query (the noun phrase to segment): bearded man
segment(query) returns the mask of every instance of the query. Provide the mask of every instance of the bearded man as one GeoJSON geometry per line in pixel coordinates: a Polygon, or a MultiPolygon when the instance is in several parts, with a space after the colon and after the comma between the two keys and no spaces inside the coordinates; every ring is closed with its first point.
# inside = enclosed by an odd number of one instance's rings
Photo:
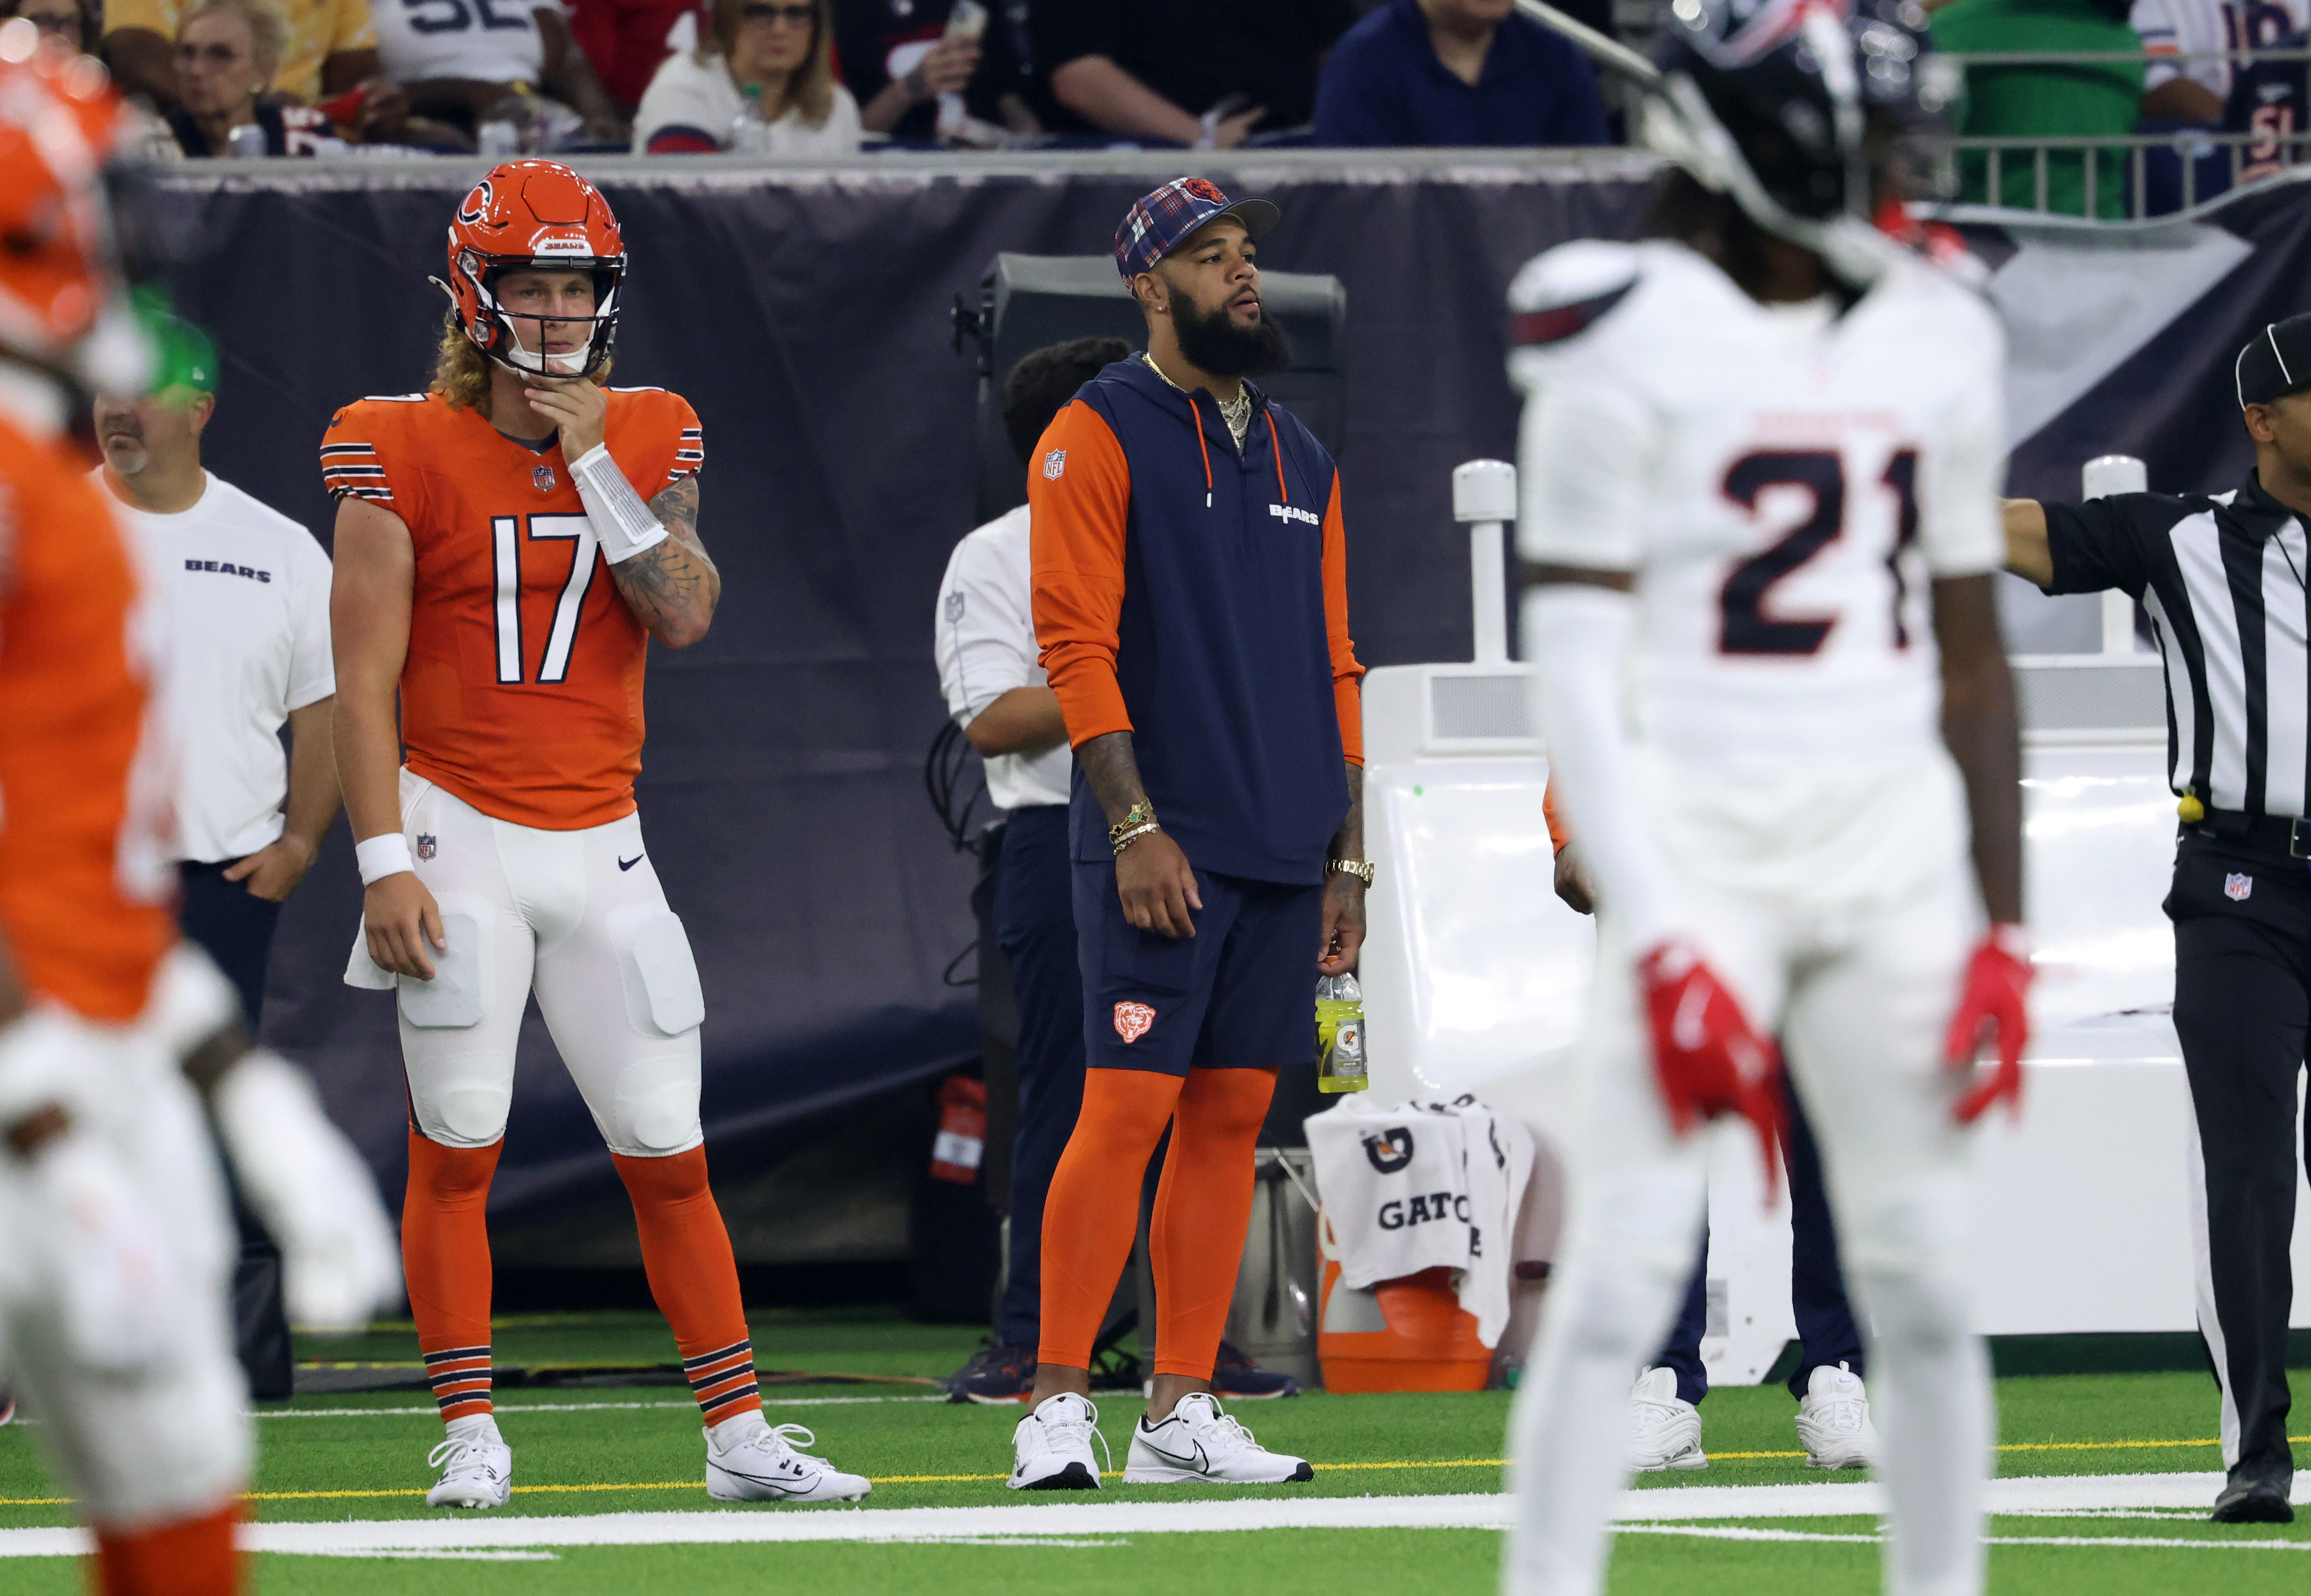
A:
{"type": "Polygon", "coordinates": [[[1029,467],[1033,614],[1040,653],[1075,753],[1069,842],[1088,1064],[1082,1108],[1045,1203],[1040,1344],[1032,1411],[1016,1428],[1012,1488],[1096,1488],[1088,1366],[1094,1338],[1131,1246],[1144,1173],[1167,1125],[1173,1132],[1149,1228],[1158,1313],[1154,1381],[1127,1460],[1126,1483],[1309,1481],[1308,1461],[1269,1452],[1221,1408],[1209,1389],[1251,1211],[1254,1144],[1281,1068],[1313,1068],[1313,977],[1351,969],[1365,933],[1359,676],[1348,632],[1339,480],[1334,463],[1302,424],[1244,379],[1285,366],[1289,351],[1261,304],[1254,243],[1278,218],[1266,201],[1233,202],[1204,179],[1182,179],[1139,199],[1117,231],[1114,254],[1147,325],[1147,350],[1102,370],[1045,431],[1029,467]]]}

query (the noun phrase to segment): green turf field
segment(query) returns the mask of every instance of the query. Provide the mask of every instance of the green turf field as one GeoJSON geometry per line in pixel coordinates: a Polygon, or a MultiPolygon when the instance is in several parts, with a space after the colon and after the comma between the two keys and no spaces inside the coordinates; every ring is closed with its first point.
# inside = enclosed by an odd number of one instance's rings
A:
{"type": "MultiPolygon", "coordinates": [[[[1071,1497],[1028,1526],[1016,1514],[875,1520],[893,1509],[1021,1509],[1002,1484],[1016,1410],[946,1405],[901,1380],[945,1374],[970,1350],[972,1336],[866,1313],[753,1316],[761,1365],[853,1381],[767,1390],[772,1421],[808,1424],[825,1454],[876,1481],[862,1509],[711,1504],[703,1494],[695,1411],[679,1388],[519,1390],[501,1398],[501,1425],[517,1452],[515,1502],[502,1514],[450,1515],[424,1509],[425,1453],[440,1434],[427,1397],[397,1391],[311,1395],[257,1420],[263,1451],[253,1512],[274,1535],[423,1537],[443,1522],[458,1537],[501,1523],[506,1543],[395,1557],[266,1553],[259,1561],[264,1592],[596,1593],[755,1592],[774,1582],[850,1592],[1138,1590],[1147,1576],[1140,1553],[1161,1551],[1168,1577],[1294,1592],[1383,1588],[1393,1595],[1491,1589],[1500,1538],[1491,1528],[1419,1527],[1400,1521],[1497,1513],[1505,1395],[1304,1397],[1242,1409],[1264,1441],[1317,1461],[1313,1484],[1261,1490],[1107,1486],[1088,1521],[1071,1497]],[[1292,1503],[1322,1527],[1169,1530],[1099,1521],[1141,1502],[1169,1514],[1271,1513],[1292,1503]],[[590,1539],[660,1534],[671,1536],[904,1533],[906,1539],[778,1540],[751,1544],[584,1544],[590,1539]]],[[[2311,1589],[2311,1516],[2290,1529],[2211,1527],[2197,1512],[2174,1505],[1993,1521],[1993,1589],[2010,1592],[2213,1592],[2238,1596],[2311,1589]]],[[[2197,1374],[2108,1374],[2001,1381],[2001,1476],[2202,1474],[2219,1469],[2211,1383],[2197,1374]]],[[[1618,1540],[1614,1592],[1861,1592],[1877,1589],[1876,1514],[1765,1518],[1743,1509],[1763,1494],[1713,1497],[1708,1515],[1626,1525],[1618,1540]]],[[[1710,1470],[1645,1480],[1646,1489],[1795,1485],[1812,1479],[1797,1452],[1785,1391],[1722,1389],[1705,1406],[1710,1470]]],[[[528,1365],[652,1363],[673,1354],[655,1315],[594,1315],[510,1319],[496,1331],[498,1359],[528,1365]]],[[[70,1513],[43,1477],[26,1428],[0,1431],[0,1531],[64,1525],[70,1513]]],[[[78,1588],[69,1557],[0,1557],[0,1590],[36,1596],[78,1588]]],[[[308,1351],[338,1362],[387,1364],[414,1359],[406,1328],[308,1351]]],[[[1103,1425],[1120,1466],[1138,1405],[1124,1392],[1103,1400],[1103,1425]]]]}

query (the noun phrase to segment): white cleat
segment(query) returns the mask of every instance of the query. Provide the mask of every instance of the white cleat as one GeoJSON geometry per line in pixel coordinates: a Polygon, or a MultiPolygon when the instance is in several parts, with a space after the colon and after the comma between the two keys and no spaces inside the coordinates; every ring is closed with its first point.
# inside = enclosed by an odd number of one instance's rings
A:
{"type": "Polygon", "coordinates": [[[773,1427],[757,1413],[739,1416],[704,1431],[707,1443],[706,1486],[712,1500],[812,1503],[858,1501],[870,1493],[872,1485],[866,1478],[839,1471],[824,1461],[796,1450],[789,1436],[807,1445],[815,1443],[815,1435],[806,1426],[789,1423],[773,1427]]]}
{"type": "Polygon", "coordinates": [[[1879,1445],[1863,1381],[1843,1365],[1817,1367],[1810,1377],[1806,1395],[1801,1399],[1795,1421],[1797,1435],[1806,1452],[1808,1467],[1827,1470],[1871,1467],[1879,1445]]]}
{"type": "Polygon", "coordinates": [[[1102,1470],[1092,1454],[1091,1441],[1096,1436],[1103,1452],[1107,1443],[1097,1429],[1098,1409],[1087,1398],[1062,1392],[1046,1399],[1018,1422],[1014,1431],[1015,1467],[1007,1482],[1009,1488],[1023,1490],[1075,1490],[1101,1488],[1102,1470]]]}
{"type": "Polygon", "coordinates": [[[1635,1471],[1687,1470],[1705,1470],[1709,1464],[1701,1444],[1702,1419],[1696,1406],[1677,1397],[1676,1371],[1663,1367],[1650,1367],[1641,1372],[1631,1394],[1629,1415],[1629,1466],[1635,1471]]]}
{"type": "Polygon", "coordinates": [[[1304,1459],[1273,1452],[1260,1446],[1250,1431],[1223,1410],[1216,1398],[1204,1391],[1182,1397],[1166,1420],[1151,1427],[1144,1413],[1135,1428],[1123,1478],[1126,1484],[1197,1482],[1238,1484],[1303,1482],[1313,1479],[1312,1465],[1304,1459]]]}
{"type": "Polygon", "coordinates": [[[510,1497],[511,1453],[491,1419],[485,1418],[466,1434],[453,1433],[429,1453],[428,1464],[442,1469],[440,1478],[427,1493],[427,1506],[484,1509],[504,1506],[510,1497]]]}

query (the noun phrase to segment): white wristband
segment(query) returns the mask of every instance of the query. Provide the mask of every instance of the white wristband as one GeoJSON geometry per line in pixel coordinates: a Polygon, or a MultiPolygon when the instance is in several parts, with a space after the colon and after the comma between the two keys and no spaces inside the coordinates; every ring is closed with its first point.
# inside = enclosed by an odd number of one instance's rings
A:
{"type": "Polygon", "coordinates": [[[570,464],[570,469],[606,559],[614,565],[628,560],[665,540],[670,535],[638,494],[605,445],[598,444],[570,464]]]}
{"type": "Polygon", "coordinates": [[[406,839],[401,833],[382,834],[357,842],[355,848],[357,865],[364,887],[391,875],[414,871],[414,863],[406,839]]]}

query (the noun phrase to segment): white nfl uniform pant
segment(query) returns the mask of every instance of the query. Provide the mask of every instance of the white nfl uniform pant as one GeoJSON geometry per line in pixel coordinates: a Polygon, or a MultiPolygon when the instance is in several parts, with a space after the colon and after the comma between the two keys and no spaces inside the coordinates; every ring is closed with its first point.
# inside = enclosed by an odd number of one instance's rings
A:
{"type": "MultiPolygon", "coordinates": [[[[1681,795],[1652,806],[1653,827],[1705,955],[1759,1027],[1779,1036],[1819,1146],[1844,1269],[1869,1348],[1870,1385],[1893,1526],[1884,1585],[1891,1596],[1973,1596],[1983,1588],[1981,1492],[1993,1456],[1987,1359],[1970,1325],[1967,1282],[1967,1135],[1952,1121],[1941,1050],[1983,916],[1966,857],[1962,792],[1956,772],[1940,752],[1862,779],[1727,779],[1645,765],[1647,793],[1681,795]]],[[[1609,918],[1601,927],[1598,983],[1581,1052],[1580,1106],[1560,1143],[1574,1157],[1567,1243],[1514,1406],[1510,1452],[1518,1515],[1503,1570],[1509,1596],[1592,1596],[1603,1587],[1614,1496],[1627,1480],[1627,1400],[1634,1377],[1669,1332],[1706,1212],[1705,1135],[1675,1136],[1656,1086],[1638,979],[1609,918]]]]}
{"type": "Polygon", "coordinates": [[[669,1156],[700,1146],[702,992],[690,946],[647,857],[638,815],[574,832],[532,828],[490,817],[406,769],[399,776],[403,819],[417,876],[439,903],[448,947],[432,953],[437,973],[432,981],[398,979],[375,965],[358,934],[345,979],[353,985],[397,989],[400,1030],[413,1115],[423,1136],[445,1146],[474,1149],[497,1142],[507,1126],[520,1023],[532,991],[558,1050],[610,1150],[632,1157],[669,1156]]]}
{"type": "Polygon", "coordinates": [[[53,1190],[43,1192],[24,1159],[0,1156],[0,1383],[14,1384],[59,1483],[89,1520],[110,1531],[135,1532],[214,1513],[246,1487],[254,1456],[245,1381],[233,1350],[230,1281],[238,1247],[222,1176],[195,1090],[150,1014],[132,1027],[86,1026],[85,1068],[66,1107],[76,1137],[86,1136],[126,1185],[161,1267],[132,1269],[63,1234],[53,1190]]]}

